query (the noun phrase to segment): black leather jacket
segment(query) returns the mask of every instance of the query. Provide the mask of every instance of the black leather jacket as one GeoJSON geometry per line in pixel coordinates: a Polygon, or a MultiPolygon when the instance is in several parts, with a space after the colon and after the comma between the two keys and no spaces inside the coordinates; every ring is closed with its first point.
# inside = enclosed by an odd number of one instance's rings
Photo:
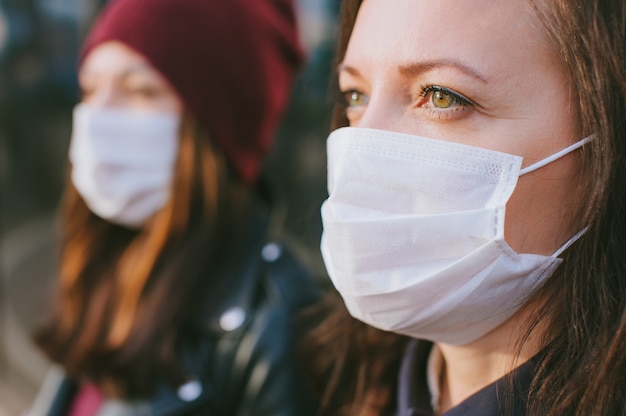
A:
{"type": "MultiPolygon", "coordinates": [[[[206,330],[196,341],[194,346],[183,353],[181,359],[191,375],[191,381],[177,389],[162,385],[152,400],[139,402],[106,402],[98,416],[163,415],[206,415],[303,416],[315,414],[316,406],[309,394],[296,357],[295,345],[305,329],[293,320],[300,309],[313,303],[318,297],[316,282],[309,272],[300,265],[283,244],[266,241],[267,218],[255,218],[248,230],[244,249],[237,251],[236,261],[232,261],[228,278],[221,280],[222,286],[214,290],[207,304],[206,330]]],[[[29,416],[64,416],[76,392],[76,382],[67,377],[57,368],[47,378],[29,416]]]]}

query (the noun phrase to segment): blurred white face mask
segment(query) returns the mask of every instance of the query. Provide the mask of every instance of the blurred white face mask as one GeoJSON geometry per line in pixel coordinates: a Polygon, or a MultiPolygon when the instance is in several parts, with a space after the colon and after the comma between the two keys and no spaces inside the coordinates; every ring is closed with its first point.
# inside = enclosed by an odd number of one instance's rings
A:
{"type": "Polygon", "coordinates": [[[329,197],[322,206],[323,233],[321,249],[329,276],[354,317],[377,328],[431,341],[461,345],[474,341],[499,325],[517,311],[532,292],[554,271],[561,261],[558,257],[582,232],[573,237],[551,256],[516,253],[504,240],[505,206],[515,187],[519,176],[539,168],[582,146],[588,138],[522,170],[522,157],[472,146],[387,131],[348,127],[334,131],[327,140],[329,197]]]}
{"type": "Polygon", "coordinates": [[[71,180],[90,210],[97,215],[113,223],[131,228],[141,227],[147,220],[165,205],[168,200],[178,151],[180,117],[177,113],[96,108],[80,103],[74,110],[74,120],[69,157],[72,165],[71,180]]]}

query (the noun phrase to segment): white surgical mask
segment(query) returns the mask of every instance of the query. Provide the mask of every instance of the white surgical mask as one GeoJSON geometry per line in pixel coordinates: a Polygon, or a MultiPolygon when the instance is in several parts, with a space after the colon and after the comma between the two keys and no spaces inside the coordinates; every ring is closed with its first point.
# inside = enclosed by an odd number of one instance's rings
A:
{"type": "Polygon", "coordinates": [[[174,113],[95,108],[80,103],[74,110],[74,123],[69,155],[72,166],[71,181],[91,211],[102,218],[114,223],[131,228],[139,228],[149,218],[165,205],[169,197],[171,183],[178,151],[180,115],[174,113]]]}
{"type": "Polygon", "coordinates": [[[550,256],[516,253],[504,240],[505,206],[515,187],[519,176],[541,167],[583,145],[585,139],[525,169],[521,169],[522,157],[466,145],[387,131],[348,127],[334,131],[328,139],[328,198],[322,206],[323,232],[321,250],[329,276],[353,317],[377,328],[431,341],[460,345],[476,340],[508,319],[557,267],[561,261],[558,256],[580,233],[550,256]]]}

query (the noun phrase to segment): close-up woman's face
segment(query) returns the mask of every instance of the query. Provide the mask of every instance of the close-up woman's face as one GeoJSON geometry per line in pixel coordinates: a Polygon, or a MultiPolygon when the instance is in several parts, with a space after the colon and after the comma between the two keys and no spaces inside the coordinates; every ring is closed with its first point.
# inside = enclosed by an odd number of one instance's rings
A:
{"type": "Polygon", "coordinates": [[[139,54],[119,42],[108,42],[100,45],[91,51],[84,61],[79,72],[79,82],[82,93],[82,102],[96,107],[119,108],[142,110],[152,110],[172,112],[180,114],[182,110],[182,103],[174,91],[162,76],[139,54]]]}
{"type": "MultiPolygon", "coordinates": [[[[363,0],[343,61],[339,67],[339,85],[347,105],[347,115],[350,125],[394,131],[471,145],[524,157],[523,167],[549,156],[583,138],[574,106],[575,95],[568,81],[564,66],[550,45],[541,23],[527,0],[473,0],[459,1],[394,0],[392,8],[387,0],[363,0]]],[[[519,252],[550,255],[580,228],[574,217],[580,206],[578,188],[579,152],[575,152],[520,178],[517,187],[507,205],[505,236],[512,248],[519,252]]]]}

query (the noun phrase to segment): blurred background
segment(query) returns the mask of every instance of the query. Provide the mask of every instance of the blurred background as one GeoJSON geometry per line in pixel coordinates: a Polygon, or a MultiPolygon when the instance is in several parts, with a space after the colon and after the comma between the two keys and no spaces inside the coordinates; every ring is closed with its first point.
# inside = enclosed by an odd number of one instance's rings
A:
{"type": "MultiPolygon", "coordinates": [[[[48,363],[30,343],[29,333],[45,312],[56,271],[56,224],[58,205],[67,168],[67,152],[71,129],[71,112],[78,99],[76,80],[76,57],[82,39],[95,15],[107,0],[0,0],[0,416],[20,415],[28,407],[45,373],[48,363]]],[[[276,139],[276,146],[265,167],[266,173],[283,198],[280,202],[280,218],[287,239],[294,243],[298,255],[324,280],[324,269],[318,249],[321,230],[319,208],[326,195],[325,170],[325,140],[327,136],[332,102],[327,91],[335,39],[339,0],[297,0],[302,42],[308,54],[308,62],[295,85],[290,106],[276,139]]]]}

